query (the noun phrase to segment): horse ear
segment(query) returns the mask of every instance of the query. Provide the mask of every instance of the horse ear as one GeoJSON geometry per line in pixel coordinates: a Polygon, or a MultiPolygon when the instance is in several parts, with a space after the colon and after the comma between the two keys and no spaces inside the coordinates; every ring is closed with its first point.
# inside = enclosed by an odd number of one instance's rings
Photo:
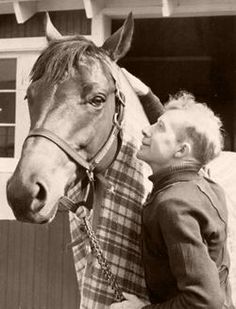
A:
{"type": "Polygon", "coordinates": [[[46,12],[45,21],[45,29],[46,37],[48,41],[49,42],[54,40],[58,40],[62,38],[62,36],[52,23],[50,18],[48,12],[46,12]]]}
{"type": "Polygon", "coordinates": [[[102,48],[108,52],[111,58],[115,61],[116,61],[123,57],[127,53],[130,48],[133,34],[134,24],[132,12],[130,12],[121,28],[120,28],[106,40],[102,46],[102,48]]]}

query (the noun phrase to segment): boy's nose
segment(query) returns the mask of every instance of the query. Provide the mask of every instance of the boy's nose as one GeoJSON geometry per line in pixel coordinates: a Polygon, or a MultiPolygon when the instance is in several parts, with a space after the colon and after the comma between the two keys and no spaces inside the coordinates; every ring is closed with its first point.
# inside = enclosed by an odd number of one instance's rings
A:
{"type": "Polygon", "coordinates": [[[150,137],[151,133],[151,126],[148,126],[142,129],[142,134],[146,137],[150,137]]]}

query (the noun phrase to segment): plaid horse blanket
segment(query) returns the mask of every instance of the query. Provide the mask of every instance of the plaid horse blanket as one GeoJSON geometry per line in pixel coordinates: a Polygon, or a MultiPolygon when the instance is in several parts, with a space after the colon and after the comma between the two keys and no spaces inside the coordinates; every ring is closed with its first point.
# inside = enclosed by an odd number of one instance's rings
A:
{"type": "MultiPolygon", "coordinates": [[[[96,230],[96,235],[99,241],[104,254],[111,266],[112,271],[117,277],[118,282],[123,291],[133,293],[142,298],[147,298],[143,270],[141,265],[140,244],[141,214],[142,206],[147,194],[147,187],[144,183],[145,167],[141,161],[137,160],[136,155],[136,151],[137,147],[135,139],[124,133],[121,149],[116,159],[107,171],[106,179],[111,185],[108,189],[104,191],[101,205],[99,223],[96,230]]],[[[80,303],[80,309],[100,309],[109,308],[110,304],[115,301],[114,292],[110,287],[104,278],[99,264],[96,259],[91,253],[87,237],[80,229],[80,222],[74,214],[70,214],[70,224],[72,241],[76,240],[76,246],[73,247],[74,261],[81,298],[80,303]]],[[[79,192],[79,188],[74,187],[69,193],[69,197],[75,201],[80,199],[79,192]]]]}

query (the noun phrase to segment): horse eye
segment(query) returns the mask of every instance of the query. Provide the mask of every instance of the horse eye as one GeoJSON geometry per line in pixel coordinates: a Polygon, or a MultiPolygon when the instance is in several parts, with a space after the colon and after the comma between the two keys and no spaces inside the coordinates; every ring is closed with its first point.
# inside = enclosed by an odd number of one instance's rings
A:
{"type": "Polygon", "coordinates": [[[103,106],[101,105],[105,102],[105,98],[101,96],[96,96],[90,100],[89,103],[94,107],[99,108],[103,106]]]}

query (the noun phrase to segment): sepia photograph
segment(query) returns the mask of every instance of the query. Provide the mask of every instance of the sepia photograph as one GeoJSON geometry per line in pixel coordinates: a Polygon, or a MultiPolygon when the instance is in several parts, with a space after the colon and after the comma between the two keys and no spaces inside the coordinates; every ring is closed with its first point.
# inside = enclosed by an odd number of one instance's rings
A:
{"type": "Polygon", "coordinates": [[[236,0],[0,0],[0,309],[236,309],[236,0]]]}

